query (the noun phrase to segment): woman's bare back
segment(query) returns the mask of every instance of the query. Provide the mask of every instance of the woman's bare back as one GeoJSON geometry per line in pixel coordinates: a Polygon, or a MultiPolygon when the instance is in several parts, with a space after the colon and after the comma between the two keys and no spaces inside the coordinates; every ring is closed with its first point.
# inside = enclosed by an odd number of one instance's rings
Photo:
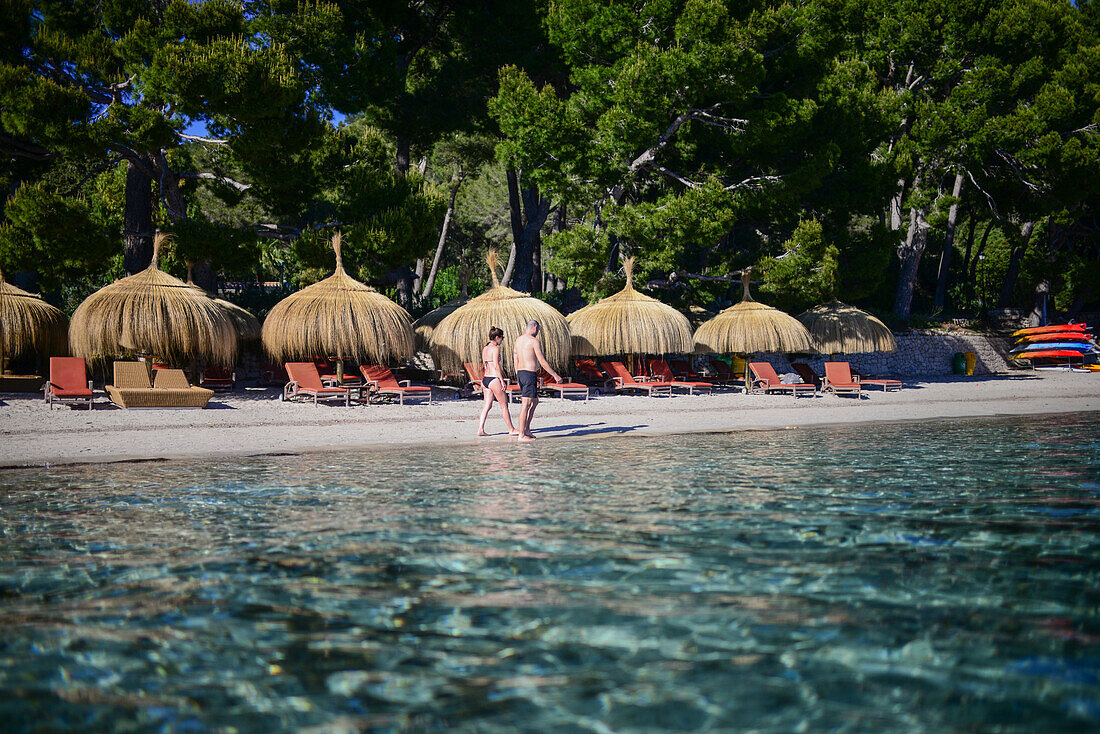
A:
{"type": "Polygon", "coordinates": [[[492,342],[483,347],[482,353],[484,372],[485,376],[501,377],[498,365],[500,351],[498,345],[492,342]]]}

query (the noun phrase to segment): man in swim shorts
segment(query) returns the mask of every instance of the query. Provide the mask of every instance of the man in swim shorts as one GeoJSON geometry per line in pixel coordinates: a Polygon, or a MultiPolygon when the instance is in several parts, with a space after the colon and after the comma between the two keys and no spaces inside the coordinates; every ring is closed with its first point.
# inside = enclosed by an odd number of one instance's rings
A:
{"type": "Polygon", "coordinates": [[[560,375],[554,371],[546,361],[538,339],[539,325],[537,321],[532,320],[527,323],[526,331],[515,341],[513,357],[522,400],[518,428],[520,441],[530,441],[535,439],[530,430],[530,426],[534,411],[538,403],[537,389],[538,381],[538,371],[539,365],[557,381],[561,381],[560,375]]]}

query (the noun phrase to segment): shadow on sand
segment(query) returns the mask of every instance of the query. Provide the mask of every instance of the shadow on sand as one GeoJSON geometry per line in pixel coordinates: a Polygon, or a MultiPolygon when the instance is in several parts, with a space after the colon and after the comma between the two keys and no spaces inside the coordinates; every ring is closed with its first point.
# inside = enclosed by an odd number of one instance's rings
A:
{"type": "Polygon", "coordinates": [[[622,434],[648,427],[648,424],[644,424],[632,426],[610,426],[602,422],[590,424],[566,425],[535,429],[531,432],[538,434],[552,434],[554,438],[565,437],[572,437],[603,434],[622,434]]]}

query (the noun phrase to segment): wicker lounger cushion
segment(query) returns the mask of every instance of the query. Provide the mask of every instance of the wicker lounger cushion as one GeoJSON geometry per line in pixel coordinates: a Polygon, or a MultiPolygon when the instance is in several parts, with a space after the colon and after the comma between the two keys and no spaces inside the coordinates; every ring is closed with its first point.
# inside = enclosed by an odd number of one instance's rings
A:
{"type": "Polygon", "coordinates": [[[156,387],[149,385],[148,373],[144,364],[135,362],[115,362],[114,367],[115,385],[105,386],[111,401],[125,408],[203,408],[213,394],[212,390],[190,386],[182,370],[172,369],[161,369],[156,371],[155,380],[156,387]]]}

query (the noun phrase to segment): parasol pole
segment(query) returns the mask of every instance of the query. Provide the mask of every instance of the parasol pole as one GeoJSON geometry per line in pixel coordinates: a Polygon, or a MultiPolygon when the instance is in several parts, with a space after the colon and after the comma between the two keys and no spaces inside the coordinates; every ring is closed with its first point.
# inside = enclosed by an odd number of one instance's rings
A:
{"type": "MultiPolygon", "coordinates": [[[[742,268],[742,273],[743,295],[742,302],[753,302],[754,300],[751,295],[750,288],[751,267],[742,268]]],[[[745,390],[747,395],[751,390],[749,360],[747,359],[748,355],[746,353],[746,359],[743,360],[744,364],[744,370],[745,390]]]]}

